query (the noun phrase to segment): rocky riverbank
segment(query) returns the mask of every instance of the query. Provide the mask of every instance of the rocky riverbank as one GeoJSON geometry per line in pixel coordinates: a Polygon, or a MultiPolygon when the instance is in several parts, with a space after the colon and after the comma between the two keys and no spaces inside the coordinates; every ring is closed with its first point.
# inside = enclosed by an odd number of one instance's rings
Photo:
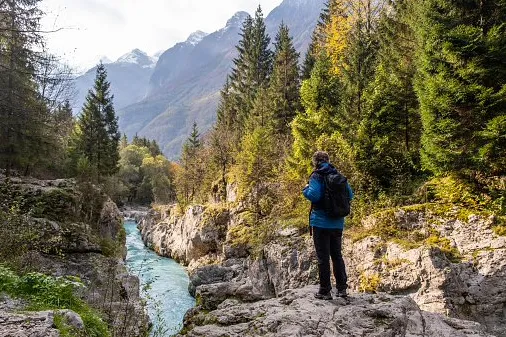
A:
{"type": "Polygon", "coordinates": [[[386,210],[365,219],[361,229],[347,231],[344,252],[354,299],[345,305],[350,311],[367,312],[383,311],[391,302],[396,303],[394,311],[376,318],[365,315],[362,321],[347,320],[333,312],[341,312],[342,303],[327,304],[314,301],[311,297],[313,289],[304,287],[317,283],[317,273],[311,238],[295,229],[276,230],[271,240],[258,251],[253,251],[240,240],[233,240],[242,225],[240,210],[214,206],[194,206],[181,215],[176,207],[165,207],[150,213],[140,226],[144,241],[160,254],[171,257],[189,266],[191,279],[190,292],[196,297],[198,306],[188,314],[184,331],[192,336],[247,335],[313,336],[303,327],[311,325],[310,312],[317,312],[315,320],[324,322],[320,332],[314,332],[314,336],[329,336],[339,331],[343,335],[353,335],[380,336],[372,332],[374,326],[387,334],[397,330],[404,331],[401,335],[426,336],[487,336],[485,332],[497,336],[506,336],[506,292],[504,280],[506,275],[506,238],[494,231],[495,217],[471,214],[454,209],[448,212],[422,205],[386,210]],[[289,292],[298,299],[289,303],[304,302],[295,309],[282,303],[289,292]],[[388,293],[393,295],[363,296],[358,292],[388,293]],[[415,312],[418,322],[413,322],[407,312],[415,312]],[[372,329],[354,330],[353,324],[372,329]],[[374,309],[368,302],[379,301],[374,309]],[[284,311],[292,309],[293,315],[285,315],[284,311]],[[320,313],[314,306],[326,307],[320,313]],[[271,319],[279,320],[273,329],[271,319]],[[481,324],[470,323],[459,320],[475,321],[481,324]]]}
{"type": "MultiPolygon", "coordinates": [[[[22,272],[37,272],[57,278],[76,280],[81,284],[77,295],[99,314],[110,328],[112,334],[116,336],[141,336],[147,333],[149,322],[143,302],[139,295],[139,281],[137,277],[128,274],[124,262],[125,252],[125,234],[122,224],[123,218],[115,204],[92,185],[79,184],[71,180],[57,180],[49,181],[0,177],[1,201],[3,214],[2,241],[2,256],[8,259],[7,263],[22,272]]],[[[54,311],[20,313],[25,307],[21,305],[8,305],[14,300],[4,296],[0,301],[0,335],[32,336],[35,331],[47,331],[39,336],[58,336],[57,332],[52,332],[54,311]],[[15,333],[10,330],[15,324],[17,327],[15,333]],[[31,324],[20,324],[28,320],[31,324]]],[[[77,314],[75,321],[81,319],[77,314]]]]}

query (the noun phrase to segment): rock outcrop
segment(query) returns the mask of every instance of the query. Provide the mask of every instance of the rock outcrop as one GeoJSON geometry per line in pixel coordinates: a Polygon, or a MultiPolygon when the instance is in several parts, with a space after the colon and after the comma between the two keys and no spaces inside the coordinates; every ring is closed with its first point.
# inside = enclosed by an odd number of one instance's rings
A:
{"type": "MultiPolygon", "coordinates": [[[[386,210],[364,220],[361,228],[345,230],[344,254],[348,270],[350,288],[358,292],[384,292],[394,295],[405,296],[422,310],[453,318],[479,322],[488,332],[498,336],[506,336],[506,237],[498,235],[493,229],[496,220],[493,216],[475,215],[454,205],[426,204],[386,210]]],[[[239,301],[243,307],[255,307],[256,301],[264,302],[280,296],[288,289],[302,288],[317,282],[317,267],[311,238],[295,229],[273,230],[270,242],[253,251],[249,242],[257,239],[253,236],[243,236],[250,229],[244,225],[239,204],[234,210],[213,206],[196,206],[188,209],[184,214],[178,213],[176,206],[151,212],[140,226],[145,243],[152,246],[159,254],[171,257],[189,266],[190,278],[189,292],[196,297],[201,310],[216,311],[232,299],[239,301]]],[[[226,330],[232,335],[234,330],[226,330]]],[[[445,318],[444,322],[453,322],[445,318]]]]}
{"type": "Polygon", "coordinates": [[[229,233],[243,224],[238,210],[227,210],[222,208],[197,206],[189,208],[184,214],[179,214],[174,206],[151,212],[139,225],[145,244],[152,247],[158,254],[169,257],[189,266],[190,278],[189,290],[191,294],[205,301],[207,309],[213,309],[222,301],[230,297],[238,298],[248,302],[275,297],[284,290],[314,284],[317,280],[317,272],[316,265],[312,263],[314,256],[311,239],[307,236],[301,236],[297,230],[280,230],[274,235],[275,239],[266,245],[254,255],[250,254],[249,247],[233,242],[229,233]]]}
{"type": "MultiPolygon", "coordinates": [[[[466,221],[455,219],[451,220],[428,212],[400,210],[394,212],[388,221],[400,232],[392,239],[372,235],[353,243],[350,239],[345,245],[348,270],[352,287],[356,289],[367,287],[374,283],[375,290],[384,291],[394,294],[409,295],[422,309],[455,317],[480,322],[491,332],[500,336],[506,336],[506,237],[494,234],[493,228],[494,218],[470,215],[466,221]],[[417,235],[425,239],[418,242],[402,237],[417,235]]],[[[365,221],[366,230],[375,231],[374,226],[382,226],[374,216],[365,221]]]]}
{"type": "MultiPolygon", "coordinates": [[[[24,178],[12,178],[8,180],[0,175],[0,210],[9,212],[9,219],[0,230],[3,239],[2,256],[13,258],[26,270],[38,272],[56,277],[65,276],[76,276],[84,285],[79,294],[90,305],[103,314],[115,335],[130,336],[140,336],[145,334],[148,328],[149,320],[142,300],[139,294],[139,279],[135,276],[129,275],[123,260],[125,253],[125,234],[122,221],[123,217],[114,203],[98,189],[91,185],[78,185],[74,180],[58,180],[48,181],[24,178]],[[30,241],[24,240],[29,236],[30,241]]],[[[5,300],[0,299],[0,310],[7,325],[13,322],[35,321],[52,326],[50,313],[14,314],[20,307],[3,310],[8,306],[5,300]]],[[[17,334],[8,330],[0,330],[1,336],[37,336],[38,330],[17,334]]],[[[72,316],[74,321],[80,321],[77,317],[72,316]]],[[[47,334],[42,336],[52,336],[48,329],[47,334]]]]}
{"type": "Polygon", "coordinates": [[[227,336],[231,337],[254,336],[292,337],[297,336],[311,337],[336,336],[367,336],[454,337],[481,337],[490,336],[479,323],[460,320],[420,310],[413,300],[406,296],[376,295],[357,295],[346,300],[340,299],[325,301],[314,299],[313,294],[318,288],[316,286],[282,292],[277,298],[251,303],[243,303],[235,299],[229,299],[221,303],[216,310],[208,312],[199,307],[189,311],[185,318],[185,328],[179,336],[204,337],[212,337],[227,336]]]}

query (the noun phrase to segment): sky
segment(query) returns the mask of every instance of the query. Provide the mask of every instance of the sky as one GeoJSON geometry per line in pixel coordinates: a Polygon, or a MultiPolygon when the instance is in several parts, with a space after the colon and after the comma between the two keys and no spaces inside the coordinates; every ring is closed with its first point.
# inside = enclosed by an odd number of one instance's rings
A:
{"type": "Polygon", "coordinates": [[[168,49],[178,42],[184,41],[193,32],[198,30],[211,33],[225,26],[227,20],[235,13],[241,10],[253,14],[258,5],[261,5],[265,16],[274,8],[280,4],[283,0],[122,0],[42,0],[42,8],[46,14],[41,24],[45,31],[58,31],[46,34],[47,45],[51,52],[61,57],[72,66],[81,71],[91,67],[105,56],[114,61],[122,55],[137,47],[151,55],[168,49]]]}

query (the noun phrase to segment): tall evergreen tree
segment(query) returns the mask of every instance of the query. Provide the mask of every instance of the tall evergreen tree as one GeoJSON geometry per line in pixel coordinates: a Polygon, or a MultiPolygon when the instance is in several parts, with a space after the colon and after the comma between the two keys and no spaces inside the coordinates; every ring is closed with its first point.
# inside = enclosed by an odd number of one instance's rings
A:
{"type": "Polygon", "coordinates": [[[309,45],[305,55],[304,60],[302,64],[301,75],[301,80],[305,80],[309,78],[310,78],[312,70],[316,61],[316,42],[317,44],[316,38],[316,34],[314,31],[313,33],[310,45],[309,45]]]}
{"type": "Polygon", "coordinates": [[[0,1],[0,167],[6,169],[8,175],[11,169],[22,170],[27,174],[29,169],[53,152],[53,136],[49,130],[51,118],[50,112],[38,90],[38,77],[36,72],[40,61],[44,56],[40,51],[43,47],[43,40],[40,34],[40,20],[42,13],[39,7],[40,0],[10,0],[8,1],[0,1]]]}
{"type": "Polygon", "coordinates": [[[495,165],[494,158],[502,158],[506,155],[504,114],[506,114],[506,68],[503,63],[506,58],[506,3],[502,1],[475,1],[467,2],[426,0],[416,3],[417,19],[413,26],[420,47],[418,65],[419,72],[415,84],[420,103],[423,126],[421,158],[423,167],[436,174],[444,174],[450,171],[460,171],[468,169],[477,169],[496,174],[506,172],[504,167],[500,168],[495,165]],[[488,146],[494,142],[497,146],[488,146]]]}
{"type": "Polygon", "coordinates": [[[301,109],[299,92],[300,88],[300,84],[298,63],[299,55],[293,46],[293,42],[290,36],[288,27],[282,23],[277,34],[275,42],[274,65],[269,88],[269,92],[271,97],[272,110],[275,126],[275,130],[281,134],[286,135],[290,132],[290,124],[294,117],[297,111],[301,109]]]}
{"type": "Polygon", "coordinates": [[[113,103],[113,97],[110,93],[110,84],[107,80],[107,71],[102,63],[97,68],[95,81],[93,89],[89,91],[81,114],[78,121],[74,134],[73,151],[77,157],[85,158],[94,170],[98,177],[110,175],[116,173],[118,169],[119,152],[118,148],[120,137],[118,130],[117,118],[115,114],[113,103]]]}
{"type": "Polygon", "coordinates": [[[255,101],[256,95],[259,89],[267,87],[272,69],[272,53],[269,49],[270,39],[266,32],[266,29],[262,12],[259,6],[253,19],[248,17],[244,22],[241,35],[242,38],[237,47],[239,53],[238,57],[234,60],[234,68],[230,77],[230,83],[231,93],[229,98],[235,108],[235,112],[229,115],[237,121],[236,128],[241,132],[255,101]]]}
{"type": "Polygon", "coordinates": [[[177,180],[178,180],[180,201],[187,204],[193,201],[199,188],[201,187],[201,183],[203,179],[204,173],[203,175],[204,170],[198,156],[203,145],[200,136],[196,122],[194,122],[191,133],[184,144],[180,162],[181,162],[181,170],[177,180]]]}
{"type": "Polygon", "coordinates": [[[418,102],[413,85],[415,70],[415,51],[414,34],[409,22],[412,10],[412,1],[402,0],[393,3],[391,8],[383,13],[379,27],[379,61],[374,77],[366,93],[367,109],[360,129],[357,150],[361,167],[381,188],[387,188],[402,177],[408,180],[417,169],[419,161],[419,143],[421,131],[421,123],[419,115],[418,102]]]}
{"type": "Polygon", "coordinates": [[[332,64],[329,58],[322,55],[318,59],[313,69],[310,79],[304,81],[301,88],[301,100],[303,109],[295,118],[292,124],[292,132],[294,139],[293,146],[293,150],[289,160],[289,166],[292,172],[294,179],[306,179],[311,171],[311,166],[310,162],[312,154],[317,150],[316,145],[317,140],[322,136],[329,137],[333,132],[339,128],[339,124],[335,124],[340,102],[340,86],[338,78],[332,72],[332,64]]]}
{"type": "Polygon", "coordinates": [[[383,7],[383,1],[361,0],[351,2],[351,8],[337,8],[336,13],[331,20],[332,24],[328,27],[337,34],[329,36],[327,47],[334,67],[334,72],[339,75],[343,88],[342,99],[339,118],[345,127],[344,134],[349,137],[351,143],[355,143],[357,139],[357,129],[365,117],[366,107],[365,93],[374,76],[377,63],[378,39],[378,20],[383,7]],[[342,12],[352,10],[348,14],[342,12]],[[348,25],[342,29],[342,24],[348,25]]]}
{"type": "Polygon", "coordinates": [[[187,141],[188,146],[193,149],[198,149],[202,144],[200,137],[200,135],[196,121],[194,121],[192,128],[192,130],[190,136],[187,141]]]}

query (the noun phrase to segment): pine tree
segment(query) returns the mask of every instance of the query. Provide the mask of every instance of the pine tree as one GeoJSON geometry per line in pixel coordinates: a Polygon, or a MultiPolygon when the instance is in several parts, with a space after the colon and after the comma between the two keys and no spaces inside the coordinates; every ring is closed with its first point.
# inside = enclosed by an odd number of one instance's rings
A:
{"type": "Polygon", "coordinates": [[[334,131],[339,129],[340,123],[336,124],[336,118],[340,102],[340,86],[338,78],[332,72],[332,64],[329,58],[320,56],[315,65],[311,75],[310,79],[304,81],[301,88],[301,99],[303,110],[297,114],[292,124],[292,134],[294,138],[292,153],[289,160],[289,167],[292,172],[292,179],[306,179],[311,171],[311,167],[310,163],[312,155],[317,148],[316,141],[321,137],[325,135],[330,136],[334,131]]]}
{"type": "Polygon", "coordinates": [[[38,81],[43,74],[37,76],[37,69],[41,60],[46,58],[40,51],[43,47],[43,39],[40,33],[40,20],[42,13],[39,8],[40,0],[10,1],[0,1],[0,167],[5,168],[8,174],[13,170],[22,170],[27,174],[29,169],[52,154],[55,146],[50,129],[51,112],[45,104],[44,99],[38,89],[38,81]]]}
{"type": "Polygon", "coordinates": [[[102,63],[97,68],[95,82],[93,89],[89,91],[81,114],[78,121],[74,134],[73,151],[75,155],[86,159],[94,170],[97,177],[111,175],[117,172],[119,156],[118,146],[120,137],[112,100],[114,100],[110,93],[110,84],[107,80],[107,71],[102,63]]]}
{"type": "Polygon", "coordinates": [[[248,116],[253,106],[257,93],[260,88],[266,88],[269,83],[269,79],[272,69],[272,53],[269,49],[270,39],[267,34],[263,16],[260,5],[255,14],[255,19],[247,18],[243,25],[241,36],[242,38],[237,47],[239,53],[238,57],[234,60],[234,68],[230,77],[230,85],[231,93],[228,99],[232,100],[231,106],[235,107],[235,111],[228,116],[232,119],[236,121],[236,127],[241,133],[248,116]]]}
{"type": "Polygon", "coordinates": [[[202,143],[196,122],[193,123],[192,132],[184,144],[181,157],[181,170],[177,178],[179,189],[179,198],[182,203],[188,204],[193,201],[198,191],[201,187],[204,176],[204,168],[201,161],[199,159],[199,152],[203,147],[203,143],[202,143]]]}
{"type": "Polygon", "coordinates": [[[235,112],[234,108],[232,104],[231,93],[230,77],[227,76],[225,84],[223,88],[220,92],[220,100],[217,111],[217,125],[224,126],[230,128],[238,122],[236,121],[234,112],[235,112]]]}
{"type": "Polygon", "coordinates": [[[365,117],[366,109],[365,93],[374,76],[377,63],[378,39],[378,20],[383,8],[381,1],[365,0],[351,2],[351,9],[346,9],[350,14],[343,14],[344,8],[336,8],[336,15],[332,17],[329,28],[336,34],[329,37],[327,46],[332,63],[334,73],[340,77],[343,92],[339,118],[342,124],[347,127],[342,131],[344,135],[349,138],[351,143],[355,143],[357,139],[357,129],[365,117]],[[346,27],[342,28],[342,24],[346,23],[346,27]]]}
{"type": "Polygon", "coordinates": [[[290,130],[290,124],[294,117],[297,111],[301,109],[299,92],[300,88],[300,84],[298,62],[299,55],[293,46],[293,42],[290,36],[288,27],[282,23],[277,34],[275,42],[274,64],[269,89],[269,93],[271,98],[272,110],[275,126],[275,132],[285,135],[289,134],[290,130]]]}
{"type": "MultiPolygon", "coordinates": [[[[421,130],[417,97],[413,85],[415,70],[415,51],[414,34],[409,24],[409,18],[411,14],[411,1],[395,1],[389,10],[384,13],[380,21],[379,30],[379,62],[375,72],[374,78],[366,92],[367,110],[361,125],[357,149],[361,168],[381,188],[389,188],[395,181],[400,179],[409,180],[417,170],[419,161],[419,142],[421,130]]],[[[401,180],[396,183],[402,184],[401,180]]]]}
{"type": "Polygon", "coordinates": [[[190,136],[187,141],[188,146],[193,150],[194,148],[195,150],[201,147],[202,143],[200,139],[200,135],[196,121],[194,121],[192,128],[192,130],[190,136]]]}
{"type": "Polygon", "coordinates": [[[423,127],[421,156],[423,167],[438,175],[445,174],[450,171],[459,172],[470,169],[479,170],[494,174],[505,172],[504,168],[496,168],[493,158],[504,158],[506,146],[500,145],[506,134],[503,119],[506,112],[506,70],[503,63],[506,58],[506,4],[502,1],[485,1],[461,3],[447,0],[442,1],[428,0],[416,3],[417,19],[413,25],[420,50],[418,62],[419,73],[415,83],[420,104],[423,127]],[[488,146],[492,142],[499,146],[488,146]]]}
{"type": "Polygon", "coordinates": [[[312,70],[316,61],[316,35],[317,34],[313,33],[310,45],[308,46],[302,66],[301,75],[301,80],[305,80],[310,78],[312,70]]]}

